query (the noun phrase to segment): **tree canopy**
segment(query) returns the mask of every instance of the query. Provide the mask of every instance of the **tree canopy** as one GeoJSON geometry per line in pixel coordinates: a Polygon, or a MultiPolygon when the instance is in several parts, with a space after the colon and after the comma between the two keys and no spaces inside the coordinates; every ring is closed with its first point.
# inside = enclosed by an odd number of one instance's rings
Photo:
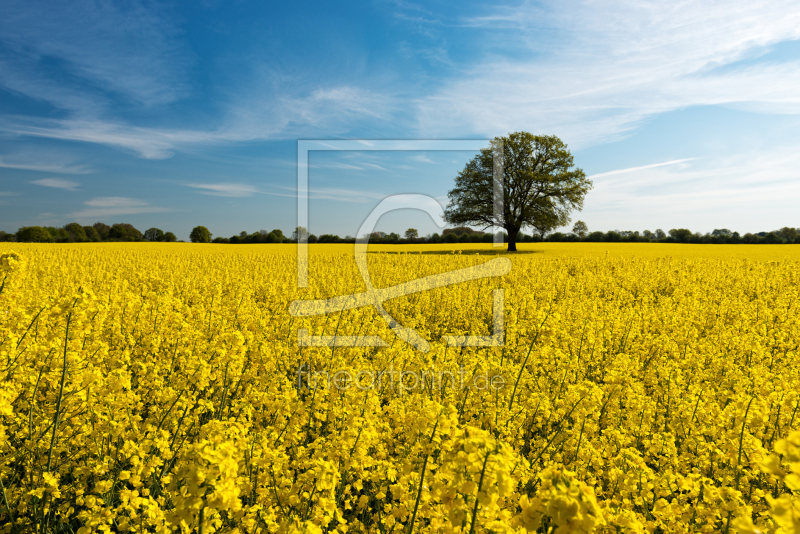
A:
{"type": "Polygon", "coordinates": [[[113,239],[121,241],[140,241],[143,237],[141,232],[130,224],[126,223],[117,223],[112,225],[107,234],[109,239],[113,239]]]}
{"type": "Polygon", "coordinates": [[[69,237],[70,242],[84,242],[88,240],[86,232],[82,226],[75,222],[68,224],[64,226],[64,230],[68,231],[69,237]]]}
{"type": "Polygon", "coordinates": [[[32,226],[28,227],[24,227],[19,229],[16,235],[17,237],[17,241],[24,242],[48,242],[52,241],[52,236],[45,228],[38,226],[32,226]]]}
{"type": "Polygon", "coordinates": [[[455,187],[448,194],[450,203],[445,212],[445,218],[449,223],[481,226],[485,228],[494,225],[503,227],[508,235],[508,251],[515,251],[517,235],[523,227],[542,227],[553,228],[568,224],[570,211],[582,209],[585,196],[592,187],[592,183],[580,168],[574,167],[573,158],[566,145],[557,136],[538,136],[525,132],[516,132],[504,137],[495,138],[493,146],[484,149],[468,163],[455,179],[455,187]],[[502,163],[503,177],[502,190],[494,191],[494,152],[500,157],[500,146],[502,146],[502,163]],[[498,221],[494,216],[494,207],[501,197],[503,205],[498,221]]]}
{"type": "Polygon", "coordinates": [[[193,243],[210,243],[212,235],[206,227],[202,226],[197,226],[193,228],[190,234],[190,238],[193,243]]]}
{"type": "Polygon", "coordinates": [[[582,239],[585,238],[588,233],[588,227],[584,221],[579,221],[574,222],[576,223],[573,226],[572,232],[576,235],[582,239]]]}
{"type": "Polygon", "coordinates": [[[83,229],[86,236],[89,241],[93,241],[95,242],[100,241],[100,236],[97,230],[94,226],[84,226],[83,229]]]}
{"type": "Polygon", "coordinates": [[[165,241],[165,236],[164,232],[160,229],[155,227],[151,227],[144,232],[143,236],[145,240],[150,241],[165,241]]]}
{"type": "MultiPolygon", "coordinates": [[[[308,229],[302,226],[297,226],[292,234],[292,241],[307,241],[309,234],[308,229]]],[[[280,237],[282,240],[283,235],[281,231],[280,237]]],[[[279,232],[279,230],[273,230],[273,232],[279,232]]]]}

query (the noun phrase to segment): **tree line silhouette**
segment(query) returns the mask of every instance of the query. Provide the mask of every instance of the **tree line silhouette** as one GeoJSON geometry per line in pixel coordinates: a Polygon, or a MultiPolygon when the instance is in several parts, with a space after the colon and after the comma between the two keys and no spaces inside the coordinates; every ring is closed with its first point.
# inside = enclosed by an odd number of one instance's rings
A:
{"type": "MultiPolygon", "coordinates": [[[[650,242],[708,244],[800,244],[800,228],[784,227],[778,230],[743,234],[727,229],[718,229],[704,234],[683,228],[669,230],[639,231],[618,230],[589,232],[585,223],[577,221],[571,231],[564,232],[543,230],[533,234],[519,233],[515,242],[650,242]]],[[[368,239],[370,243],[389,244],[428,243],[492,243],[495,234],[463,227],[445,229],[441,234],[436,233],[420,237],[416,229],[410,228],[402,235],[395,233],[376,232],[360,238],[349,236],[341,237],[334,234],[311,235],[304,227],[297,227],[288,238],[281,229],[261,230],[251,233],[244,231],[230,237],[214,237],[205,226],[198,226],[192,229],[191,241],[203,243],[246,244],[277,243],[296,243],[299,237],[305,237],[309,243],[350,243],[368,239]]],[[[154,227],[142,232],[130,224],[120,223],[109,225],[99,222],[91,226],[81,226],[77,223],[71,223],[61,227],[30,226],[21,228],[15,233],[0,232],[0,241],[35,242],[85,242],[128,241],[177,242],[175,234],[154,227]]],[[[502,240],[508,243],[508,234],[500,232],[502,240]]]]}
{"type": "Polygon", "coordinates": [[[13,234],[0,231],[0,241],[35,242],[52,242],[61,243],[84,242],[123,241],[152,241],[175,242],[177,238],[173,232],[165,232],[157,228],[150,228],[143,233],[130,224],[126,223],[117,223],[110,226],[102,222],[98,222],[90,226],[82,226],[74,221],[62,227],[42,226],[33,226],[23,227],[13,234]]]}

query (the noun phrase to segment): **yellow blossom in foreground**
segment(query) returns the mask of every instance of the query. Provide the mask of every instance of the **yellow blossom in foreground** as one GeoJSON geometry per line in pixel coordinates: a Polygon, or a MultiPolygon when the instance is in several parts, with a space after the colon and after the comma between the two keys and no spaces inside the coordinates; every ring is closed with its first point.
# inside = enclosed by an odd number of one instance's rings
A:
{"type": "MultiPolygon", "coordinates": [[[[508,274],[401,296],[383,303],[387,313],[431,344],[425,353],[398,338],[373,306],[298,318],[288,312],[292,301],[326,299],[365,291],[350,245],[310,246],[308,288],[297,288],[296,247],[285,245],[94,244],[48,245],[2,244],[0,255],[0,532],[261,533],[490,533],[689,532],[800,533],[800,249],[790,246],[704,246],[649,244],[523,244],[508,274]],[[503,289],[503,346],[483,347],[447,346],[446,336],[493,336],[493,291],[503,289]],[[300,329],[312,336],[380,336],[386,347],[300,346],[300,329]]],[[[456,250],[440,246],[372,246],[367,260],[375,289],[485,263],[499,253],[489,245],[465,245],[456,250]]]]}

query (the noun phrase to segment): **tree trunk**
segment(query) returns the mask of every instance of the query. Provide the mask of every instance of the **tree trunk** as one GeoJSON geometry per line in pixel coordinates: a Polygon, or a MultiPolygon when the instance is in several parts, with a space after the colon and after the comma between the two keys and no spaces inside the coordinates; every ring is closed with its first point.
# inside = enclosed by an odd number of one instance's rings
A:
{"type": "Polygon", "coordinates": [[[507,252],[516,252],[517,250],[516,243],[519,230],[513,231],[508,229],[508,245],[507,252]]]}

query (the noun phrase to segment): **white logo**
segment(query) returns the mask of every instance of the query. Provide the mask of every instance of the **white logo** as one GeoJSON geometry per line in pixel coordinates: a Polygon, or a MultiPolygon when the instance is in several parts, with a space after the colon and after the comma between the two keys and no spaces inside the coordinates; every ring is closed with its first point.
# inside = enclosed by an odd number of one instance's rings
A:
{"type": "MultiPolygon", "coordinates": [[[[372,305],[396,335],[422,352],[430,351],[430,344],[415,329],[401,326],[384,308],[383,302],[390,299],[436,288],[478,279],[506,275],[511,269],[511,261],[506,258],[496,258],[482,264],[422,278],[387,288],[374,289],[367,264],[368,238],[357,239],[355,246],[355,260],[367,290],[361,293],[340,296],[325,300],[293,301],[288,310],[295,317],[319,315],[372,305]]],[[[441,229],[445,226],[442,207],[433,197],[417,194],[406,194],[387,197],[372,211],[360,228],[358,236],[371,235],[382,215],[398,209],[417,209],[426,212],[441,229]]],[[[493,332],[491,336],[442,336],[448,345],[482,347],[502,346],[504,339],[504,289],[493,290],[493,332]]],[[[380,336],[311,336],[306,329],[298,329],[298,342],[299,346],[389,346],[380,336]]],[[[307,227],[308,207],[308,162],[309,141],[300,141],[298,145],[298,226],[307,227]]],[[[298,243],[298,285],[306,288],[308,267],[307,244],[302,238],[298,243]]],[[[495,165],[494,179],[495,199],[500,198],[500,202],[494,202],[495,220],[499,220],[502,213],[502,163],[495,165]]],[[[445,142],[417,141],[424,146],[411,145],[406,141],[399,150],[454,150],[452,141],[445,142]],[[430,148],[431,143],[438,144],[439,148],[430,148]]],[[[329,140],[322,145],[328,150],[364,150],[363,141],[339,141],[335,149],[329,140]]],[[[369,147],[383,147],[387,143],[401,143],[369,141],[369,147]]],[[[476,141],[465,141],[469,146],[460,149],[474,150],[476,141]]],[[[495,239],[495,246],[502,246],[502,240],[495,239]]]]}

